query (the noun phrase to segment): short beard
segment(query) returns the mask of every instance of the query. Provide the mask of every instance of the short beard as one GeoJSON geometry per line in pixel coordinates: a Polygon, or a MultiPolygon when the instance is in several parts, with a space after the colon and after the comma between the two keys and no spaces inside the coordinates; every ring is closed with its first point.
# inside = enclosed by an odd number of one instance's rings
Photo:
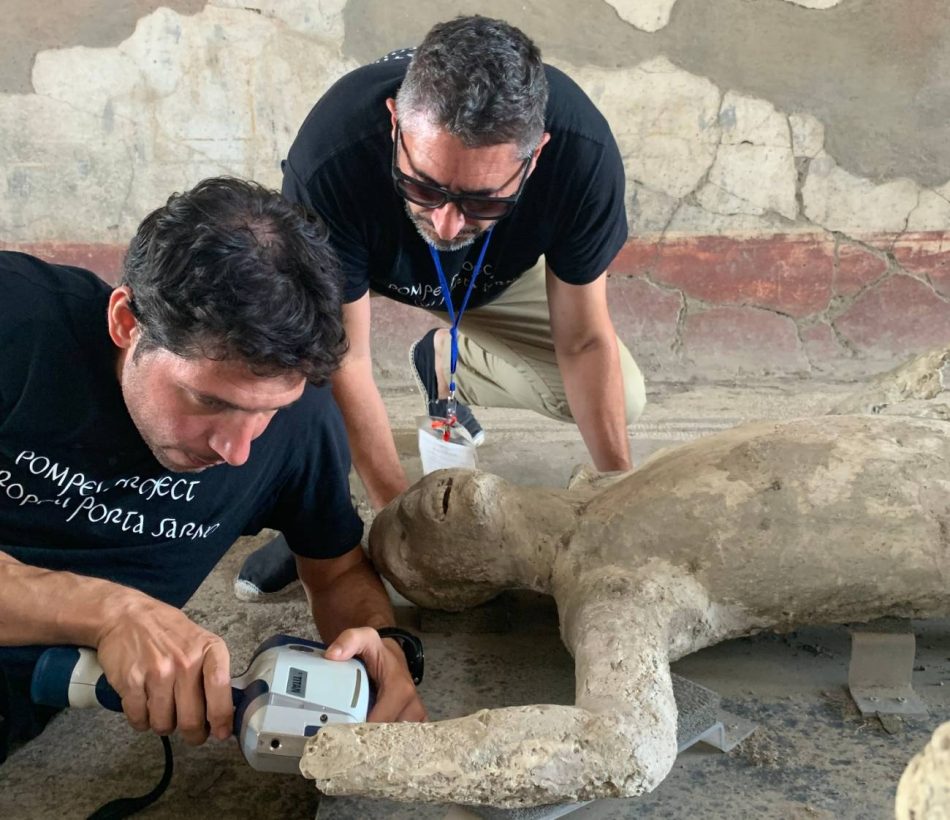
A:
{"type": "Polygon", "coordinates": [[[432,226],[412,212],[408,202],[404,202],[406,213],[419,234],[424,240],[428,244],[440,251],[447,252],[459,250],[470,246],[484,231],[476,229],[470,233],[466,233],[464,228],[462,234],[450,240],[444,240],[435,235],[432,226]]]}

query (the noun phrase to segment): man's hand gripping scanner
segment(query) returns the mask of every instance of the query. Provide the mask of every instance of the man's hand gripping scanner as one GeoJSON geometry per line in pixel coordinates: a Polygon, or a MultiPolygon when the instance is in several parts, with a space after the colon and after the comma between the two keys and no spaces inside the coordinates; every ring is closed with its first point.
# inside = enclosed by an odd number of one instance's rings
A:
{"type": "MultiPolygon", "coordinates": [[[[306,741],[323,727],[331,724],[364,722],[375,698],[370,679],[361,660],[330,661],[324,657],[325,644],[277,634],[262,643],[255,652],[245,672],[231,680],[234,708],[234,732],[245,758],[252,768],[262,771],[297,773],[306,741]]],[[[34,702],[59,708],[100,706],[113,711],[122,711],[121,699],[106,679],[94,649],[73,647],[54,647],[45,651],[35,666],[30,694],[34,702]]]]}

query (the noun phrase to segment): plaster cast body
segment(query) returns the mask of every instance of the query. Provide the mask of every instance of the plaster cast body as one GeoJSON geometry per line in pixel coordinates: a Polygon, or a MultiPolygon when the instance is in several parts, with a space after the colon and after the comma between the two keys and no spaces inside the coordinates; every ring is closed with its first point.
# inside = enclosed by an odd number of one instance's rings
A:
{"type": "Polygon", "coordinates": [[[403,594],[421,606],[457,610],[477,604],[510,587],[550,593],[557,603],[563,640],[576,659],[576,706],[542,705],[485,710],[463,718],[425,724],[371,724],[323,729],[309,744],[300,769],[327,793],[508,807],[636,795],[655,787],[668,774],[676,755],[676,712],[668,664],[681,656],[729,638],[766,629],[787,630],[800,623],[858,621],[884,616],[927,617],[950,612],[950,427],[943,421],[875,416],[833,416],[787,422],[746,425],[663,452],[609,486],[597,482],[569,491],[516,487],[491,474],[443,471],[426,477],[388,507],[375,521],[370,538],[373,561],[403,594]]]}
{"type": "Polygon", "coordinates": [[[896,820],[950,820],[950,721],[938,728],[923,751],[914,757],[905,770],[898,786],[896,801],[896,820]]]}
{"type": "Polygon", "coordinates": [[[869,384],[840,403],[834,412],[844,414],[865,413],[891,415],[903,415],[950,420],[950,346],[928,352],[875,379],[869,384]]]}

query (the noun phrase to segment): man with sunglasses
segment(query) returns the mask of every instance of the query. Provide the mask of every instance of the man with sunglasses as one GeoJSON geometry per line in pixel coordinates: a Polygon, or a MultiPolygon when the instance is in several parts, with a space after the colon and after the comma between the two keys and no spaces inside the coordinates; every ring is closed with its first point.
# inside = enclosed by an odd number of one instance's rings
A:
{"type": "MultiPolygon", "coordinates": [[[[436,25],[415,52],[397,52],[344,76],[319,100],[304,123],[284,163],[284,195],[318,213],[325,220],[344,272],[344,319],[350,348],[332,387],[344,417],[355,465],[374,507],[381,507],[407,488],[385,409],[372,375],[370,293],[422,308],[444,323],[465,310],[458,323],[456,389],[458,421],[476,445],[485,437],[469,406],[521,407],[577,424],[596,467],[604,472],[631,468],[626,426],[640,414],[644,403],[643,375],[617,336],[608,313],[605,270],[627,238],[622,160],[608,124],[583,91],[563,73],[542,63],[538,49],[523,33],[502,21],[475,16],[436,25]]],[[[447,328],[430,329],[411,349],[411,363],[431,416],[446,416],[454,351],[447,328]]],[[[295,577],[286,549],[277,540],[248,559],[236,584],[236,593],[247,601],[281,589],[295,577]]]]}

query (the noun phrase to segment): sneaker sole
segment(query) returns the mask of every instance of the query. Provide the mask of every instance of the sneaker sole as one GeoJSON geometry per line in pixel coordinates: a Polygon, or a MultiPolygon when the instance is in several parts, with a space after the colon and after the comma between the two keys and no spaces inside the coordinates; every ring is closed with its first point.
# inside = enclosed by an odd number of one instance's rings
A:
{"type": "MultiPolygon", "coordinates": [[[[411,345],[409,352],[409,356],[410,370],[418,391],[423,398],[425,405],[425,412],[427,416],[429,412],[428,406],[429,402],[428,394],[416,368],[414,358],[414,352],[421,340],[418,340],[411,345]]],[[[483,428],[476,436],[472,437],[472,441],[475,447],[479,447],[485,440],[485,433],[483,428]]]]}
{"type": "Polygon", "coordinates": [[[484,429],[482,429],[472,438],[472,442],[475,447],[481,446],[485,439],[484,429]]]}
{"type": "Polygon", "coordinates": [[[428,415],[428,410],[429,398],[424,384],[415,365],[414,356],[415,351],[422,339],[414,341],[409,350],[409,356],[410,370],[418,391],[423,398],[425,405],[425,411],[428,415]]]}
{"type": "Polygon", "coordinates": [[[233,590],[235,597],[240,601],[248,603],[267,603],[276,602],[294,597],[302,586],[300,580],[296,579],[280,590],[273,592],[265,592],[252,582],[238,578],[234,581],[233,590]]]}

